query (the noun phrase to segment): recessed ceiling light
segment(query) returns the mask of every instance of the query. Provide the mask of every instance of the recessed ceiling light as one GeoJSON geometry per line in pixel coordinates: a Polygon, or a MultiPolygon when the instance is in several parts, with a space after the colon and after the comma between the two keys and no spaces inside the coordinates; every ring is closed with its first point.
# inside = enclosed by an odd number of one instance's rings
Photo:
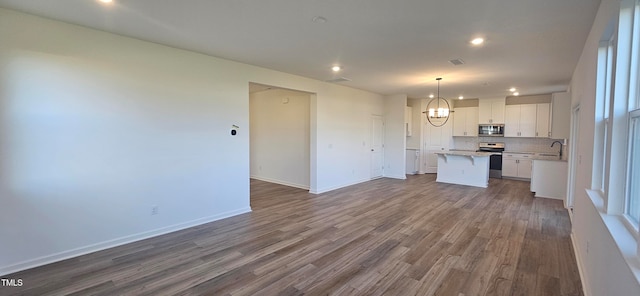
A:
{"type": "Polygon", "coordinates": [[[515,92],[516,90],[516,88],[510,88],[509,91],[511,92],[515,92]]]}
{"type": "Polygon", "coordinates": [[[331,71],[338,72],[342,69],[341,68],[340,66],[333,66],[331,69],[333,70],[331,71]]]}
{"type": "Polygon", "coordinates": [[[326,23],[327,21],[327,19],[321,16],[316,16],[312,18],[312,21],[316,23],[326,23]]]}
{"type": "Polygon", "coordinates": [[[430,93],[429,98],[434,98],[434,96],[435,95],[431,94],[430,93]]]}
{"type": "Polygon", "coordinates": [[[98,0],[99,2],[106,3],[111,3],[114,1],[112,0],[98,0]]]}
{"type": "Polygon", "coordinates": [[[463,96],[459,96],[458,99],[461,100],[465,98],[463,96]]]}
{"type": "Polygon", "coordinates": [[[471,43],[474,45],[478,45],[483,44],[484,40],[483,38],[476,38],[472,40],[471,39],[471,43]]]}
{"type": "Polygon", "coordinates": [[[514,92],[513,95],[515,96],[519,96],[519,92],[514,92]]]}

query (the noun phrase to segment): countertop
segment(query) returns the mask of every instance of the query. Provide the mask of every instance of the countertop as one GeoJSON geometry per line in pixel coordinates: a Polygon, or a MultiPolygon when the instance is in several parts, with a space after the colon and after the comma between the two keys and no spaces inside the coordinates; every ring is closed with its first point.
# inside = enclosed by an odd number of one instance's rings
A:
{"type": "Polygon", "coordinates": [[[557,161],[562,162],[567,162],[567,159],[561,159],[557,153],[539,152],[532,152],[512,151],[505,151],[502,153],[507,154],[513,154],[528,155],[532,155],[531,159],[534,160],[557,161]]]}
{"type": "Polygon", "coordinates": [[[491,152],[479,152],[467,150],[452,150],[448,151],[437,152],[434,154],[445,155],[451,155],[466,156],[483,157],[487,157],[496,153],[491,152]]]}

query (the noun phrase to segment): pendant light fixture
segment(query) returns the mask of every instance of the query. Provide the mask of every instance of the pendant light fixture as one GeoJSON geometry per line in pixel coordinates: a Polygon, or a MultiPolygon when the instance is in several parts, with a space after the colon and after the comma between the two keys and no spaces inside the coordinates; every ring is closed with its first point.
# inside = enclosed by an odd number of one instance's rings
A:
{"type": "Polygon", "coordinates": [[[447,100],[439,96],[440,80],[441,82],[442,78],[436,78],[438,84],[437,89],[437,96],[430,100],[427,105],[425,113],[428,121],[431,125],[435,127],[439,127],[444,126],[447,122],[450,116],[451,111],[450,110],[450,106],[447,100]]]}

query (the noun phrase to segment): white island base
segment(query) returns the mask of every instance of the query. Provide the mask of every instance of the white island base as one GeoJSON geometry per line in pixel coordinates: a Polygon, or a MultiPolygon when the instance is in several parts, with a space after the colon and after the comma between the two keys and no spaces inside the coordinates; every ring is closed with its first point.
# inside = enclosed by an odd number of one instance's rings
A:
{"type": "Polygon", "coordinates": [[[489,161],[491,153],[477,152],[444,152],[438,153],[438,158],[437,177],[436,182],[447,183],[479,187],[488,188],[489,174],[489,161]]]}

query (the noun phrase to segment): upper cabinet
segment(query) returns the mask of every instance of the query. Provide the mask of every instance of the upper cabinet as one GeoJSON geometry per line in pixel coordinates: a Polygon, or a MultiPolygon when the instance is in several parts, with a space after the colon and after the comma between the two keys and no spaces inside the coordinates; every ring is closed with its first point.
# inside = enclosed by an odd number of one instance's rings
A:
{"type": "Polygon", "coordinates": [[[559,93],[554,93],[552,96],[552,107],[551,134],[551,138],[556,139],[568,139],[570,135],[570,126],[571,104],[571,97],[570,93],[566,92],[559,93]]]}
{"type": "Polygon", "coordinates": [[[507,105],[505,108],[505,128],[504,137],[535,137],[536,127],[536,113],[537,109],[536,104],[524,104],[522,105],[507,105]]]}
{"type": "Polygon", "coordinates": [[[551,107],[549,103],[543,103],[539,104],[536,104],[536,130],[535,137],[543,137],[548,138],[551,134],[551,123],[550,125],[551,116],[550,118],[551,107]]]}
{"type": "Polygon", "coordinates": [[[541,103],[538,104],[507,105],[505,108],[505,137],[543,137],[548,138],[550,135],[550,103],[541,103]]]}
{"type": "Polygon", "coordinates": [[[478,136],[478,107],[463,107],[459,108],[455,108],[453,115],[453,136],[466,136],[473,137],[478,136]]]}
{"type": "Polygon", "coordinates": [[[479,107],[479,124],[505,124],[505,99],[497,99],[481,99],[478,101],[479,107]]]}

